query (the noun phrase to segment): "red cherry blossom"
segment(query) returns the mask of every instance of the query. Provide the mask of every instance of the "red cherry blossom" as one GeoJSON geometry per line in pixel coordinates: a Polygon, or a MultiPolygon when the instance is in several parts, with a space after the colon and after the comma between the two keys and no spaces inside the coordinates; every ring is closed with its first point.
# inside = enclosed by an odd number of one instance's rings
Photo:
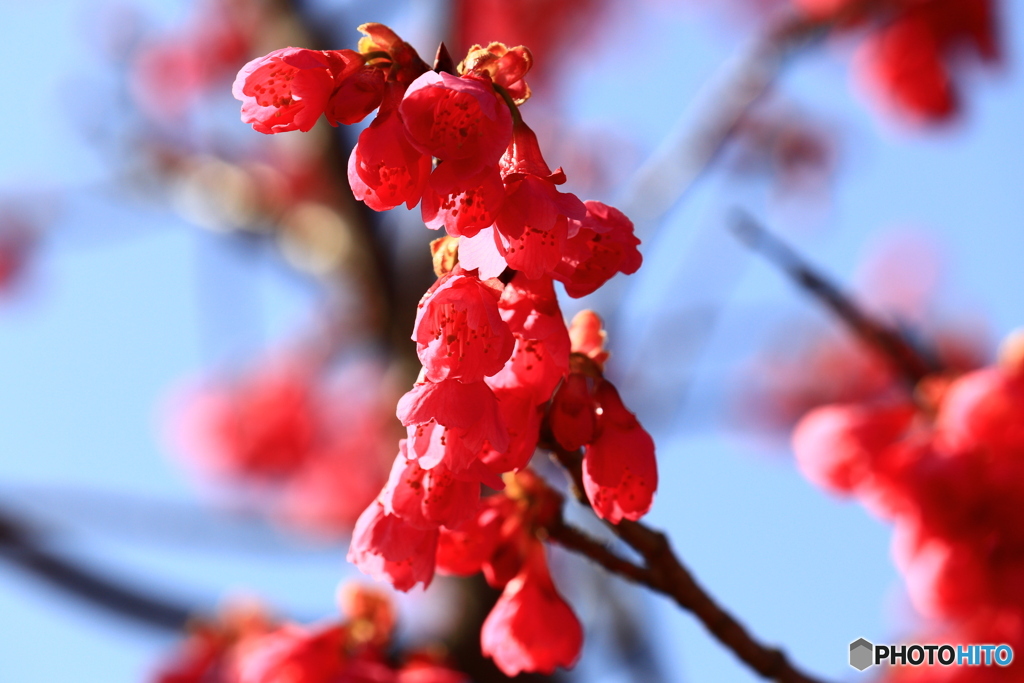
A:
{"type": "Polygon", "coordinates": [[[518,556],[516,548],[524,537],[524,528],[517,518],[518,504],[505,495],[497,495],[486,498],[477,513],[454,528],[441,528],[437,553],[437,570],[445,575],[470,576],[483,571],[490,584],[497,587],[504,586],[506,581],[518,572],[519,562],[515,563],[511,572],[499,568],[508,566],[509,559],[518,556]]]}
{"type": "Polygon", "coordinates": [[[584,449],[583,478],[585,491],[597,516],[616,524],[623,519],[637,520],[650,510],[658,480],[653,440],[641,426],[634,415],[624,407],[615,388],[608,381],[601,381],[594,394],[602,412],[598,420],[598,436],[584,449]]]}
{"type": "Polygon", "coordinates": [[[385,88],[385,75],[383,69],[369,66],[364,66],[340,81],[326,106],[325,113],[328,121],[332,126],[353,124],[363,120],[367,115],[381,105],[385,88]]]}
{"type": "Polygon", "coordinates": [[[476,276],[454,271],[425,296],[419,307],[412,338],[417,342],[417,353],[426,370],[426,379],[435,382],[450,378],[469,383],[479,381],[500,371],[512,353],[515,340],[508,326],[501,318],[498,307],[502,286],[497,280],[480,280],[476,276]]]}
{"type": "Polygon", "coordinates": [[[570,344],[568,334],[551,280],[547,278],[532,280],[519,272],[505,288],[499,303],[502,318],[507,322],[516,339],[516,345],[511,358],[502,371],[486,380],[491,387],[523,391],[531,394],[537,404],[548,402],[555,388],[568,371],[570,344]]]}
{"type": "Polygon", "coordinates": [[[277,50],[265,56],[252,60],[240,70],[232,88],[233,95],[242,102],[242,120],[259,132],[268,134],[296,130],[309,131],[324,112],[337,83],[343,81],[362,66],[362,57],[353,51],[345,50],[328,52],[289,47],[277,50]]]}
{"type": "Polygon", "coordinates": [[[428,66],[423,61],[412,46],[403,40],[388,26],[378,23],[366,23],[359,26],[358,30],[365,35],[358,43],[359,52],[366,56],[386,53],[389,64],[389,79],[399,85],[402,91],[419,76],[428,70],[428,66]]]}
{"type": "Polygon", "coordinates": [[[823,406],[808,413],[799,423],[793,433],[793,448],[801,473],[818,486],[840,493],[852,493],[877,470],[879,454],[904,435],[916,413],[914,405],[901,404],[876,406],[857,404],[823,406]]]}
{"type": "Polygon", "coordinates": [[[950,117],[959,107],[948,67],[944,61],[938,39],[926,18],[917,13],[901,18],[871,35],[862,47],[858,59],[859,74],[869,89],[885,101],[891,102],[897,110],[904,111],[921,120],[940,120],[950,117]]]}
{"type": "Polygon", "coordinates": [[[463,77],[429,71],[420,76],[410,85],[400,106],[400,112],[411,142],[420,151],[446,162],[458,162],[463,174],[469,175],[481,167],[496,164],[508,145],[512,134],[512,118],[507,105],[498,98],[489,82],[472,76],[463,77]]]}
{"type": "Polygon", "coordinates": [[[213,386],[187,396],[177,417],[176,433],[183,455],[195,462],[197,466],[216,475],[257,479],[274,478],[295,472],[307,460],[322,436],[311,377],[307,371],[284,364],[267,368],[233,385],[213,386]]]}
{"type": "MultiPolygon", "coordinates": [[[[493,387],[499,402],[499,409],[509,431],[509,444],[502,452],[487,447],[478,456],[480,461],[494,472],[504,472],[519,471],[528,464],[537,448],[543,416],[543,403],[539,404],[534,391],[514,386],[509,388],[493,387]]],[[[524,352],[533,355],[536,351],[536,343],[528,345],[531,350],[524,352]]]]}
{"type": "Polygon", "coordinates": [[[554,277],[565,283],[566,291],[571,297],[578,298],[594,292],[618,272],[630,275],[639,269],[643,258],[637,250],[640,240],[634,235],[632,222],[616,209],[595,201],[586,201],[586,217],[581,221],[570,221],[568,233],[576,235],[568,239],[562,259],[555,270],[554,277]]]}
{"type": "Polygon", "coordinates": [[[497,245],[496,230],[490,227],[483,229],[471,236],[465,235],[460,238],[458,251],[459,261],[466,270],[476,270],[480,279],[486,279],[498,277],[508,268],[504,255],[499,251],[497,245]]]}
{"type": "Polygon", "coordinates": [[[314,629],[292,624],[288,624],[272,632],[248,642],[236,651],[231,679],[235,683],[278,683],[283,680],[293,680],[305,683],[332,683],[346,670],[343,655],[344,630],[336,626],[314,629]]]}
{"type": "Polygon", "coordinates": [[[456,163],[440,163],[431,175],[425,189],[421,206],[422,218],[427,227],[434,230],[444,227],[449,235],[471,237],[492,224],[504,200],[505,189],[496,165],[483,166],[477,173],[467,176],[456,163]]]}
{"type": "Polygon", "coordinates": [[[506,199],[496,219],[494,236],[497,247],[510,267],[522,272],[532,280],[552,272],[560,261],[565,241],[569,234],[568,219],[582,220],[586,214],[586,207],[574,194],[558,192],[556,186],[565,182],[565,174],[559,169],[552,173],[543,158],[535,134],[524,124],[517,121],[511,142],[501,159],[500,164],[506,188],[506,199]]]}
{"type": "Polygon", "coordinates": [[[471,517],[480,505],[480,483],[471,479],[467,481],[456,478],[442,462],[430,469],[423,469],[416,460],[407,458],[406,443],[404,439],[400,444],[400,452],[394,463],[390,478],[381,495],[386,513],[400,517],[408,524],[423,529],[434,529],[440,526],[455,527],[471,517]]]}
{"type": "Polygon", "coordinates": [[[948,387],[935,423],[941,435],[954,449],[965,450],[980,448],[993,455],[1009,452],[1024,453],[1024,376],[1010,373],[998,366],[975,371],[959,378],[948,387]]]}
{"type": "Polygon", "coordinates": [[[427,587],[433,578],[438,537],[437,528],[425,530],[412,525],[395,515],[386,513],[383,503],[376,501],[365,510],[356,523],[347,557],[348,561],[373,578],[391,583],[397,590],[408,591],[418,582],[427,587]]]}
{"type": "MultiPolygon", "coordinates": [[[[492,448],[503,450],[508,444],[508,433],[500,414],[497,401],[492,390],[483,382],[462,383],[455,380],[446,380],[439,382],[427,382],[418,384],[399,400],[397,415],[404,426],[414,428],[425,427],[433,422],[447,430],[444,438],[453,440],[470,451],[477,452],[488,442],[492,448]]],[[[433,463],[422,463],[425,468],[433,467],[433,463]]],[[[452,467],[453,471],[458,471],[459,467],[452,467]]],[[[410,445],[415,446],[411,436],[410,445]]],[[[418,454],[420,450],[413,448],[418,454]]]]}
{"type": "Polygon", "coordinates": [[[484,654],[493,658],[499,669],[508,676],[514,676],[522,672],[536,672],[551,674],[557,666],[572,667],[578,659],[582,645],[582,628],[574,613],[555,588],[548,569],[543,546],[538,542],[534,542],[527,561],[514,579],[508,582],[501,596],[484,623],[481,633],[481,647],[484,654]]]}
{"type": "Polygon", "coordinates": [[[390,82],[386,87],[383,101],[375,119],[361,134],[349,158],[348,177],[354,196],[376,211],[385,211],[404,203],[411,209],[420,201],[431,167],[431,157],[418,151],[409,141],[397,107],[401,94],[401,86],[390,82]]]}
{"type": "Polygon", "coordinates": [[[558,443],[565,449],[573,451],[593,441],[597,427],[596,403],[594,393],[594,379],[579,373],[570,373],[554,395],[548,415],[549,424],[553,435],[558,443]]]}

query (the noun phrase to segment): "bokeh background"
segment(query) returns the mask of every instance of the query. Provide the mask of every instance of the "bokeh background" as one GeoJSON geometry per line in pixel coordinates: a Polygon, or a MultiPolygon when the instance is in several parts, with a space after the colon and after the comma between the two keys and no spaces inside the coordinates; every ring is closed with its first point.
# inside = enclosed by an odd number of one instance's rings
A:
{"type": "MultiPolygon", "coordinates": [[[[748,150],[734,143],[668,213],[642,225],[644,268],[587,302],[565,302],[567,314],[586,303],[608,318],[613,356],[608,370],[657,443],[662,483],[649,521],[665,530],[704,586],[764,640],[782,645],[797,663],[832,680],[858,676],[846,664],[847,643],[859,637],[887,643],[918,624],[889,556],[889,529],[856,505],[835,500],[807,483],[794,468],[785,435],[750,413],[771,413],[786,374],[811,366],[807,346],[822,335],[845,335],[824,309],[728,233],[734,209],[744,207],[865,302],[926,330],[954,329],[989,355],[998,339],[1021,322],[1024,148],[1024,84],[1015,63],[1024,41],[1024,7],[1005,1],[1001,17],[1005,54],[999,69],[970,73],[958,119],[942,126],[920,127],[883,113],[850,78],[850,39],[829,40],[793,55],[761,111],[772,126],[787,121],[811,137],[809,158],[798,156],[796,180],[754,133],[748,150]],[[773,362],[778,373],[767,380],[758,370],[773,362]]],[[[135,31],[171,32],[196,11],[188,0],[131,0],[112,5],[77,0],[0,4],[0,62],[8,66],[6,106],[0,108],[0,201],[36,234],[24,268],[0,298],[0,505],[37,524],[46,543],[109,574],[197,605],[213,605],[227,594],[258,594],[285,613],[308,619],[330,615],[338,578],[357,576],[344,559],[344,544],[313,540],[216,503],[174,455],[166,426],[175,391],[212,368],[251,364],[314,323],[325,301],[324,288],[286,262],[271,242],[204,229],[171,193],[133,182],[131,116],[117,113],[125,88],[110,52],[135,31]]],[[[596,199],[643,204],[643,188],[628,189],[638,167],[681,130],[692,131],[714,119],[716,102],[707,89],[768,20],[742,3],[610,2],[597,19],[557,36],[569,48],[523,112],[561,146],[546,154],[570,174],[569,188],[596,199]]],[[[0,681],[142,682],[171,645],[170,637],[96,611],[0,561],[0,681]]],[[[614,581],[612,587],[635,606],[636,625],[666,681],[742,681],[755,677],[669,602],[614,581]]],[[[309,9],[351,48],[363,21],[388,23],[425,55],[432,55],[444,26],[442,2],[319,0],[309,9]]],[[[409,634],[438,627],[450,606],[444,583],[401,598],[403,624],[409,634]]],[[[202,99],[205,119],[180,133],[215,127],[242,141],[257,135],[238,121],[228,82],[202,99]]],[[[601,637],[587,635],[580,680],[634,680],[635,672],[602,664],[601,637]]],[[[567,581],[565,590],[587,625],[602,614],[595,593],[567,581]]],[[[415,213],[386,218],[398,244],[418,229],[415,213]]],[[[579,561],[557,552],[556,571],[573,573],[579,561]]]]}

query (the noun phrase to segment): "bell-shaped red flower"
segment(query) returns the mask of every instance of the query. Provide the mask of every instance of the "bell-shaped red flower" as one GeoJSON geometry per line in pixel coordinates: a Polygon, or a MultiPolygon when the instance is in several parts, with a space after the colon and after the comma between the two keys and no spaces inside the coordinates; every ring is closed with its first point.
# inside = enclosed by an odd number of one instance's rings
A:
{"type": "Polygon", "coordinates": [[[267,134],[297,130],[309,131],[324,112],[337,83],[344,80],[362,66],[363,60],[359,54],[349,50],[327,52],[290,47],[277,50],[251,61],[240,70],[232,87],[234,97],[242,101],[242,121],[251,124],[256,131],[267,134]]]}
{"type": "Polygon", "coordinates": [[[572,610],[557,591],[550,576],[542,543],[534,541],[528,557],[521,570],[505,587],[504,591],[485,621],[481,631],[481,646],[483,654],[492,657],[498,668],[509,677],[523,672],[536,672],[551,674],[558,665],[567,668],[574,665],[581,651],[583,635],[581,625],[572,610]]]}
{"type": "Polygon", "coordinates": [[[346,560],[357,566],[361,571],[377,580],[390,582],[397,590],[408,591],[418,582],[428,587],[433,577],[438,536],[437,528],[424,530],[408,523],[396,515],[388,514],[380,501],[374,501],[363,513],[356,522],[346,560]]]}
{"type": "Polygon", "coordinates": [[[632,274],[638,270],[643,260],[637,248],[641,241],[634,235],[633,224],[621,211],[597,201],[586,201],[586,217],[581,221],[569,221],[569,233],[576,235],[567,240],[564,254],[555,270],[554,277],[565,284],[566,291],[571,297],[578,298],[594,292],[618,272],[632,274]]]}
{"type": "Polygon", "coordinates": [[[658,481],[654,441],[638,422],[635,416],[625,408],[617,392],[610,382],[601,380],[595,393],[601,412],[598,421],[598,436],[584,449],[583,476],[585,491],[597,516],[616,524],[623,518],[636,521],[650,509],[658,481]]]}
{"type": "Polygon", "coordinates": [[[570,340],[551,280],[547,278],[531,279],[519,272],[505,288],[499,303],[502,317],[508,324],[516,339],[516,345],[511,358],[500,372],[486,380],[491,387],[522,391],[532,395],[536,404],[546,403],[561,380],[569,371],[570,340]]]}
{"type": "MultiPolygon", "coordinates": [[[[453,439],[464,448],[476,453],[488,442],[492,448],[503,450],[508,444],[508,433],[500,414],[497,401],[492,390],[483,382],[462,383],[456,380],[445,380],[437,383],[429,382],[417,384],[401,398],[398,404],[397,415],[404,426],[414,428],[425,427],[433,422],[445,429],[444,440],[453,439]]],[[[430,468],[433,464],[423,463],[423,467],[430,468]]],[[[410,445],[420,455],[411,439],[410,445]]],[[[453,471],[458,471],[459,467],[452,467],[453,471]]]]}
{"type": "Polygon", "coordinates": [[[509,328],[499,315],[498,302],[503,286],[495,279],[483,281],[473,275],[467,275],[459,269],[440,281],[439,285],[425,296],[419,307],[412,338],[417,342],[417,353],[426,370],[426,379],[435,382],[450,378],[465,382],[477,382],[500,371],[512,353],[515,340],[509,328]]]}
{"type": "Polygon", "coordinates": [[[573,451],[593,441],[597,427],[597,406],[594,395],[594,379],[580,373],[570,373],[554,395],[548,415],[549,423],[553,435],[558,443],[565,449],[573,451]]]}
{"type": "Polygon", "coordinates": [[[586,207],[574,194],[558,192],[556,186],[565,182],[565,174],[559,168],[553,174],[542,157],[535,133],[521,122],[517,122],[511,143],[499,163],[506,188],[505,202],[495,221],[494,237],[498,249],[511,267],[522,272],[531,279],[538,278],[553,271],[559,262],[569,232],[568,219],[582,220],[586,214],[586,207]]]}
{"type": "Polygon", "coordinates": [[[384,99],[375,120],[361,133],[349,159],[348,179],[355,198],[363,201],[371,208],[378,211],[388,210],[404,203],[411,209],[421,200],[424,186],[431,171],[431,159],[410,144],[397,107],[401,94],[401,85],[390,82],[385,89],[384,99]]]}
{"type": "Polygon", "coordinates": [[[455,527],[471,517],[480,505],[480,485],[478,481],[457,479],[442,463],[430,469],[423,469],[416,460],[407,458],[406,441],[402,440],[389,480],[382,493],[381,498],[386,512],[400,517],[408,524],[423,529],[434,529],[439,526],[455,527]]]}
{"type": "Polygon", "coordinates": [[[431,175],[425,189],[421,206],[422,218],[427,227],[434,230],[444,227],[450,235],[472,237],[492,224],[504,201],[505,189],[496,165],[483,166],[475,174],[467,175],[457,163],[440,163],[431,175]]]}
{"type": "Polygon", "coordinates": [[[496,164],[508,145],[512,134],[512,118],[507,105],[500,100],[487,80],[471,76],[463,77],[429,71],[420,76],[410,85],[400,106],[400,111],[412,144],[422,152],[447,162],[458,162],[464,173],[470,174],[482,167],[496,164]]]}

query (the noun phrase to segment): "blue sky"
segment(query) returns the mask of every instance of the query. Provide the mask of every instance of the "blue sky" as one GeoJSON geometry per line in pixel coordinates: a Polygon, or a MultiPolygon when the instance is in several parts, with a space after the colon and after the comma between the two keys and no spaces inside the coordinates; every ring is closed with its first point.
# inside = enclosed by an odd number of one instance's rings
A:
{"type": "MultiPolygon", "coordinates": [[[[787,214],[766,212],[757,192],[738,193],[719,172],[708,177],[644,245],[645,267],[622,288],[611,371],[657,440],[662,489],[649,521],[666,529],[700,581],[765,640],[782,644],[800,665],[833,679],[852,678],[844,660],[847,644],[858,637],[883,640],[902,634],[911,617],[888,553],[888,529],[853,504],[834,501],[804,482],[784,455],[700,424],[705,404],[719,399],[730,370],[767,342],[774,325],[789,315],[823,316],[772,269],[747,256],[722,233],[728,209],[740,202],[781,230],[807,255],[841,280],[850,281],[870,246],[908,225],[933,236],[945,252],[945,283],[938,296],[945,310],[984,317],[998,337],[1020,323],[1024,146],[1024,87],[1013,62],[1024,42],[1024,7],[1006,2],[1008,65],[1001,74],[974,79],[967,90],[967,119],[948,131],[909,133],[881,120],[849,86],[845,47],[832,44],[795,62],[780,84],[787,95],[839,125],[842,157],[831,206],[809,218],[810,229],[786,230],[787,214]],[[723,296],[729,300],[692,375],[677,372],[689,351],[657,326],[665,317],[723,296]],[[670,383],[691,376],[690,390],[656,417],[644,397],[667,388],[631,371],[652,350],[670,383]],[[704,248],[737,270],[727,289],[681,266],[701,259],[704,248]]],[[[140,510],[125,520],[123,498],[150,498],[194,512],[195,491],[162,450],[158,415],[170,387],[215,361],[248,357],[307,318],[315,299],[266,255],[243,253],[151,203],[130,203],[94,191],[109,169],[84,140],[78,116],[83,78],[101,67],[83,33],[95,4],[84,0],[0,4],[0,62],[7,63],[17,101],[0,110],[0,195],[64,196],[22,298],[0,304],[0,501],[11,500],[68,526],[61,547],[197,601],[216,601],[227,587],[259,592],[292,613],[314,617],[330,614],[335,583],[347,572],[342,549],[305,549],[269,533],[240,549],[148,532],[140,510]],[[211,316],[201,283],[231,303],[231,317],[211,316]]],[[[666,64],[663,70],[625,66],[610,49],[596,58],[568,95],[575,127],[613,129],[647,152],[666,135],[688,102],[742,39],[720,21],[651,3],[616,26],[615,36],[644,35],[642,64],[666,64]]],[[[0,565],[0,678],[5,683],[72,680],[123,683],[138,682],[168,644],[166,640],[72,603],[0,565]]],[[[754,680],[687,615],[665,601],[638,593],[672,680],[754,680]]],[[[136,1],[164,21],[182,16],[186,2],[136,1]]],[[[406,600],[408,618],[442,598],[442,589],[406,600]]],[[[210,539],[196,511],[196,538],[210,539]]]]}

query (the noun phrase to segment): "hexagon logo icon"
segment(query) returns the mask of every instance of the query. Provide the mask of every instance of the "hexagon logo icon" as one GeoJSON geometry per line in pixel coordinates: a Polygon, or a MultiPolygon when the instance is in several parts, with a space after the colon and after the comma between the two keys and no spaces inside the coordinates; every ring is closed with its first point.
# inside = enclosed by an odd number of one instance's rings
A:
{"type": "Polygon", "coordinates": [[[860,638],[850,644],[849,662],[851,666],[859,671],[863,671],[873,665],[873,644],[864,638],[860,638]]]}

